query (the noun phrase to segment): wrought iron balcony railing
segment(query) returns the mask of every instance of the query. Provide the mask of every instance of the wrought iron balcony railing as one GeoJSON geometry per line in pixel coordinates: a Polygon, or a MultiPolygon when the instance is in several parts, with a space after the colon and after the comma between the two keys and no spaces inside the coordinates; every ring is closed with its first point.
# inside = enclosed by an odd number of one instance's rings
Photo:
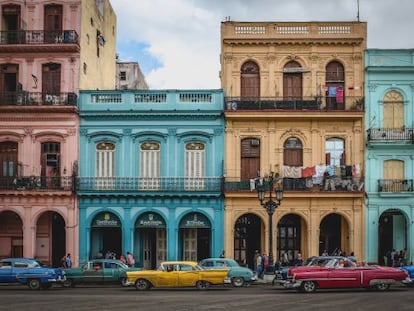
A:
{"type": "Polygon", "coordinates": [[[226,97],[224,110],[322,110],[326,111],[337,110],[364,110],[364,97],[346,96],[344,98],[328,97],[315,96],[313,97],[260,97],[256,98],[252,97],[226,97]]]}
{"type": "Polygon", "coordinates": [[[79,44],[79,37],[76,31],[74,30],[47,31],[43,30],[15,30],[13,31],[0,31],[0,45],[30,44],[79,44]]]}
{"type": "Polygon", "coordinates": [[[368,141],[407,141],[414,142],[413,128],[407,128],[403,127],[401,128],[371,128],[367,130],[367,137],[368,141]]]}
{"type": "Polygon", "coordinates": [[[392,193],[407,192],[413,192],[413,180],[411,179],[405,179],[401,180],[395,179],[382,179],[378,180],[378,192],[388,192],[392,193]]]}
{"type": "Polygon", "coordinates": [[[27,106],[50,105],[77,105],[77,94],[72,92],[55,93],[51,94],[38,92],[31,92],[21,91],[19,92],[0,92],[0,105],[18,105],[27,106]]]}
{"type": "Polygon", "coordinates": [[[136,191],[179,192],[193,191],[200,192],[222,192],[222,178],[218,177],[189,178],[187,177],[161,177],[157,178],[123,177],[78,177],[77,181],[76,190],[81,191],[117,191],[138,192],[136,191]]]}
{"type": "Polygon", "coordinates": [[[24,176],[20,177],[0,177],[0,189],[3,190],[72,190],[72,177],[68,176],[62,177],[56,177],[34,176],[24,176]]]}
{"type": "MultiPolygon", "coordinates": [[[[363,191],[364,187],[364,183],[360,178],[356,178],[329,177],[331,178],[321,178],[318,184],[314,184],[310,178],[283,178],[283,191],[345,191],[363,191]]],[[[254,190],[255,185],[253,180],[232,181],[231,178],[226,178],[224,184],[224,191],[239,191],[254,190]]]]}

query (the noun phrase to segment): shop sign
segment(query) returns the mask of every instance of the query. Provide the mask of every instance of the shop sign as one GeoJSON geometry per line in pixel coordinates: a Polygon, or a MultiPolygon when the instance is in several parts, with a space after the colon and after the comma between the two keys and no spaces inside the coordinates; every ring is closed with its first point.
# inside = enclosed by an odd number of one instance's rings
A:
{"type": "Polygon", "coordinates": [[[180,228],[210,228],[210,223],[206,216],[203,215],[199,213],[190,213],[190,214],[185,215],[180,224],[180,228]]]}
{"type": "Polygon", "coordinates": [[[92,227],[121,227],[121,225],[119,220],[116,216],[111,213],[102,213],[98,215],[97,215],[92,224],[92,227]]]}
{"type": "Polygon", "coordinates": [[[165,223],[163,219],[159,214],[153,213],[146,213],[138,218],[135,227],[140,228],[164,228],[166,227],[165,223]]]}

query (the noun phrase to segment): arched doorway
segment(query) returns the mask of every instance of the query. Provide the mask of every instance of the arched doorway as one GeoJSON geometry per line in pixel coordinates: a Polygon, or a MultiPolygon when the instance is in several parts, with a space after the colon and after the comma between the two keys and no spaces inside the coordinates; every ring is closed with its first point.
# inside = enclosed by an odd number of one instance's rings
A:
{"type": "Polygon", "coordinates": [[[211,226],[210,222],[206,216],[200,213],[192,212],[184,216],[180,222],[179,227],[180,249],[180,256],[182,260],[199,261],[205,258],[211,257],[211,226]]]}
{"type": "Polygon", "coordinates": [[[234,258],[240,265],[247,266],[252,269],[254,268],[254,262],[255,250],[258,250],[259,252],[263,252],[261,243],[262,239],[262,221],[257,215],[251,214],[244,214],[237,219],[235,224],[234,233],[234,258]]]}
{"type": "Polygon", "coordinates": [[[326,65],[326,71],[325,81],[326,93],[326,105],[328,110],[341,110],[345,109],[345,73],[344,66],[340,62],[336,61],[332,61],[326,65]]]}
{"type": "Polygon", "coordinates": [[[20,217],[17,213],[10,211],[4,211],[0,213],[0,258],[9,257],[23,257],[23,225],[22,221],[20,217]]]}
{"type": "Polygon", "coordinates": [[[60,265],[60,259],[66,254],[66,237],[65,222],[62,216],[56,212],[44,212],[39,218],[36,225],[36,242],[35,257],[45,263],[56,267],[60,265]]]}
{"type": "Polygon", "coordinates": [[[304,250],[302,248],[302,240],[306,234],[306,226],[300,216],[293,214],[289,214],[282,217],[279,222],[277,228],[277,252],[275,260],[279,259],[283,259],[285,264],[292,264],[298,253],[304,253],[304,250]]]}
{"type": "Polygon", "coordinates": [[[349,226],[347,222],[344,217],[335,213],[333,213],[328,215],[323,218],[320,224],[319,251],[319,255],[326,251],[330,254],[338,254],[339,252],[348,254],[350,253],[349,246],[349,226]]]}
{"type": "Polygon", "coordinates": [[[405,216],[400,210],[396,209],[390,209],[381,214],[379,221],[378,236],[378,263],[390,266],[392,265],[391,257],[390,256],[393,249],[398,252],[403,251],[407,251],[407,221],[405,216]],[[388,258],[386,260],[384,256],[388,258]]]}
{"type": "Polygon", "coordinates": [[[94,258],[101,254],[104,256],[109,253],[116,253],[117,259],[122,252],[122,224],[118,217],[114,214],[110,212],[102,212],[95,216],[91,224],[90,247],[90,258],[94,258]]]}
{"type": "Polygon", "coordinates": [[[134,240],[139,242],[138,248],[133,250],[135,254],[142,254],[141,260],[143,269],[154,269],[159,266],[160,262],[166,260],[166,225],[164,219],[159,214],[150,212],[152,213],[145,213],[138,218],[135,224],[135,236],[134,240]]]}

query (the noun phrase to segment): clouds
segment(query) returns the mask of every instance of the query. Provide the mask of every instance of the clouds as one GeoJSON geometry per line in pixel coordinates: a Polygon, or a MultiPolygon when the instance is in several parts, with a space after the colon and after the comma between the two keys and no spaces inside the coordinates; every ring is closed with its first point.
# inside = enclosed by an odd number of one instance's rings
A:
{"type": "MultiPolygon", "coordinates": [[[[151,88],[160,89],[191,89],[220,88],[219,72],[220,68],[220,23],[227,16],[236,21],[355,21],[358,13],[356,0],[220,0],[110,0],[118,18],[117,50],[121,60],[138,61],[151,88]]],[[[410,15],[414,7],[412,0],[398,0],[398,8],[393,0],[359,0],[359,20],[368,22],[368,48],[414,48],[414,41],[411,32],[414,27],[414,22],[410,15]]]]}

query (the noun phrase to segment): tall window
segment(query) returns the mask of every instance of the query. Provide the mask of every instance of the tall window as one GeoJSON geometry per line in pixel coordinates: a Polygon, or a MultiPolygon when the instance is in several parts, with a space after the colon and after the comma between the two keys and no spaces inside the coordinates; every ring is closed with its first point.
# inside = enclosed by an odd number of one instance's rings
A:
{"type": "Polygon", "coordinates": [[[204,187],[205,167],[205,145],[200,142],[193,142],[185,144],[185,189],[203,189],[204,187]]]}
{"type": "Polygon", "coordinates": [[[140,147],[140,175],[141,179],[140,188],[143,189],[158,189],[160,184],[160,179],[159,181],[160,173],[160,144],[157,142],[143,142],[140,147]]]}
{"type": "Polygon", "coordinates": [[[294,61],[290,61],[284,66],[283,81],[283,95],[284,99],[291,100],[302,100],[302,70],[301,66],[298,62],[294,61]]]}
{"type": "Polygon", "coordinates": [[[286,140],[284,144],[284,162],[283,164],[287,166],[303,166],[303,149],[301,141],[298,138],[292,137],[286,140]]]}
{"type": "Polygon", "coordinates": [[[44,95],[44,99],[46,103],[51,104],[58,104],[62,101],[60,100],[61,84],[61,65],[56,63],[50,63],[42,65],[42,91],[44,95]]]}
{"type": "Polygon", "coordinates": [[[0,187],[6,189],[12,186],[14,179],[18,174],[17,170],[18,148],[18,144],[10,141],[2,142],[0,144],[0,187]]]}
{"type": "Polygon", "coordinates": [[[248,61],[243,64],[241,68],[241,98],[249,98],[256,99],[260,97],[260,72],[259,67],[256,63],[252,61],[248,61]]]}
{"type": "Polygon", "coordinates": [[[257,138],[246,138],[241,141],[241,180],[246,180],[258,177],[258,174],[260,170],[260,140],[257,138]]]}
{"type": "Polygon", "coordinates": [[[59,178],[55,178],[60,176],[60,142],[45,142],[41,144],[41,166],[42,186],[49,188],[56,188],[60,186],[60,182],[59,178]]]}
{"type": "Polygon", "coordinates": [[[326,140],[325,144],[325,148],[326,164],[328,165],[332,165],[336,166],[345,165],[345,154],[344,141],[343,139],[335,138],[330,138],[326,140]]]}
{"type": "Polygon", "coordinates": [[[332,110],[341,110],[345,109],[345,73],[343,65],[337,61],[331,61],[326,67],[326,74],[325,81],[327,102],[326,100],[327,109],[332,110]]]}
{"type": "Polygon", "coordinates": [[[115,170],[115,144],[108,142],[101,142],[96,145],[96,169],[95,167],[96,175],[95,173],[97,183],[97,187],[101,189],[109,189],[113,188],[114,184],[114,179],[113,181],[115,170]]]}
{"type": "Polygon", "coordinates": [[[44,8],[44,26],[45,34],[44,38],[46,43],[58,43],[63,41],[62,26],[62,21],[63,9],[61,5],[57,5],[51,4],[53,5],[46,5],[44,8]]]}
{"type": "Polygon", "coordinates": [[[403,97],[399,92],[395,91],[391,91],[386,93],[384,97],[383,108],[383,127],[386,129],[398,129],[404,127],[404,110],[403,97]]]}
{"type": "Polygon", "coordinates": [[[386,160],[383,164],[383,170],[384,182],[383,186],[382,191],[387,192],[400,192],[404,190],[408,185],[404,181],[404,161],[398,160],[386,160]]]}

